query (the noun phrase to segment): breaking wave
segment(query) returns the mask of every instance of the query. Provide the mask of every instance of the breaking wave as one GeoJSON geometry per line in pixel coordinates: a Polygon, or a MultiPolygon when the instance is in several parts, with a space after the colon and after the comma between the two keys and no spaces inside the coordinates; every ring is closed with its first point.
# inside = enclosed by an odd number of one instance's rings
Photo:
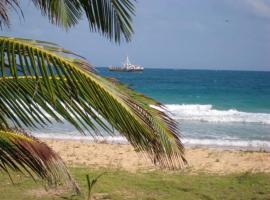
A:
{"type": "Polygon", "coordinates": [[[224,110],[220,110],[214,109],[212,105],[189,104],[168,104],[170,105],[166,105],[167,109],[169,110],[172,115],[173,118],[180,120],[193,120],[205,122],[234,122],[247,123],[251,123],[270,124],[270,114],[266,113],[257,113],[245,112],[239,111],[235,109],[224,110]]]}

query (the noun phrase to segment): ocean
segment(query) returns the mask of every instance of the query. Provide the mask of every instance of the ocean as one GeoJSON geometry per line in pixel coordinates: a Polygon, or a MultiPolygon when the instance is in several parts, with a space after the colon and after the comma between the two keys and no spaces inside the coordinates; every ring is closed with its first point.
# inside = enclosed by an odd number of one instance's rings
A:
{"type": "MultiPolygon", "coordinates": [[[[270,72],[240,71],[187,70],[171,69],[147,69],[143,72],[134,73],[120,72],[111,72],[104,68],[97,68],[100,74],[107,76],[116,78],[130,87],[155,99],[166,105],[172,117],[179,122],[183,143],[188,146],[205,146],[246,149],[253,150],[270,150],[270,72]]],[[[70,125],[66,123],[62,124],[56,124],[45,129],[33,131],[35,135],[41,137],[66,138],[82,139],[84,137],[70,125]]],[[[118,136],[106,138],[114,142],[125,142],[124,138],[118,136]]]]}

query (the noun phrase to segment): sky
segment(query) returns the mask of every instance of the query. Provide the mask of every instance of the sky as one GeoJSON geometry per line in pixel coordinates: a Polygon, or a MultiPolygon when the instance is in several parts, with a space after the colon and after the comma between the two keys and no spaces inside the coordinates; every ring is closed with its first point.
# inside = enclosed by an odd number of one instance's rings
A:
{"type": "Polygon", "coordinates": [[[67,32],[60,28],[54,26],[49,23],[46,17],[41,16],[40,12],[28,0],[23,2],[24,19],[20,19],[17,14],[12,14],[11,28],[2,30],[1,34],[6,36],[30,38],[54,42],[85,57],[92,65],[106,67],[110,65],[122,65],[124,59],[128,55],[132,63],[141,65],[147,68],[163,68],[231,70],[257,70],[270,71],[270,0],[174,0],[137,0],[136,7],[136,15],[133,22],[135,33],[130,43],[122,43],[118,45],[109,41],[98,34],[89,31],[87,20],[83,19],[77,26],[67,32]]]}

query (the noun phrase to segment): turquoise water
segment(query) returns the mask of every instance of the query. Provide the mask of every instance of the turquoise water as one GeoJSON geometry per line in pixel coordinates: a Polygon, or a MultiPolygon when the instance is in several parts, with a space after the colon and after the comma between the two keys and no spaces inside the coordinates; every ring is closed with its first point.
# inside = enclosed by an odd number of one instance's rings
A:
{"type": "Polygon", "coordinates": [[[121,73],[111,72],[104,68],[98,68],[98,71],[103,75],[115,77],[127,84],[136,90],[148,95],[160,101],[165,104],[210,104],[217,109],[236,109],[240,111],[253,112],[265,112],[270,113],[270,72],[231,71],[190,70],[157,69],[147,69],[142,73],[121,73]]]}
{"type": "MultiPolygon", "coordinates": [[[[143,72],[138,73],[116,72],[111,72],[104,68],[96,68],[103,75],[116,78],[138,91],[156,99],[166,105],[172,117],[179,122],[180,127],[183,140],[186,145],[201,145],[250,149],[262,149],[270,150],[270,72],[226,71],[194,70],[152,69],[147,69],[143,72]]],[[[56,137],[79,137],[79,133],[67,123],[63,125],[55,125],[41,132],[36,132],[37,135],[47,137],[48,135],[56,137]]],[[[117,137],[109,139],[120,141],[125,139],[117,137]]]]}

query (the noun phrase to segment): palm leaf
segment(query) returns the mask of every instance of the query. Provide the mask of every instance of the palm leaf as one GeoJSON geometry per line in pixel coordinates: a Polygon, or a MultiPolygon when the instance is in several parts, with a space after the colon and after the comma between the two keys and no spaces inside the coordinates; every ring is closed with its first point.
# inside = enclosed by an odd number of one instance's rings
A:
{"type": "Polygon", "coordinates": [[[1,0],[0,3],[0,27],[3,28],[1,27],[5,26],[9,27],[10,25],[10,18],[9,13],[10,9],[12,9],[16,11],[16,12],[20,11],[21,15],[22,13],[20,9],[19,2],[18,0],[1,0]]]}
{"type": "Polygon", "coordinates": [[[80,1],[80,2],[88,19],[91,30],[100,32],[111,40],[118,42],[120,42],[122,33],[126,41],[129,41],[133,33],[133,29],[131,24],[132,20],[132,17],[135,13],[134,3],[133,5],[134,0],[84,0],[80,1]]]}
{"type": "Polygon", "coordinates": [[[39,141],[39,140],[24,133],[12,130],[0,130],[0,169],[1,169],[9,174],[9,170],[25,173],[29,174],[34,180],[36,178],[32,173],[34,172],[37,177],[47,180],[48,185],[53,185],[58,184],[64,181],[64,183],[72,183],[77,192],[79,191],[78,188],[71,178],[63,162],[59,156],[50,148],[44,143],[39,141]]]}
{"type": "Polygon", "coordinates": [[[42,15],[47,16],[48,16],[49,20],[51,23],[68,29],[69,28],[77,24],[81,18],[82,14],[83,14],[80,1],[78,0],[32,0],[35,6],[41,10],[42,15]]]}
{"type": "Polygon", "coordinates": [[[111,130],[107,127],[107,122],[121,133],[135,147],[146,153],[155,163],[165,167],[177,168],[182,166],[186,161],[183,156],[184,149],[179,137],[179,132],[176,122],[167,115],[161,104],[132,90],[117,82],[99,76],[94,70],[86,61],[72,53],[52,44],[38,41],[0,37],[0,71],[1,75],[0,82],[0,88],[4,91],[0,93],[0,100],[3,102],[0,111],[3,115],[0,119],[0,123],[3,128],[10,128],[10,120],[14,126],[17,127],[25,126],[30,127],[34,127],[36,123],[43,125],[49,124],[50,118],[60,121],[64,118],[81,131],[87,130],[94,135],[98,135],[102,134],[97,127],[103,127],[107,132],[111,130]]]}
{"type": "MultiPolygon", "coordinates": [[[[135,12],[134,4],[134,0],[31,0],[37,8],[41,10],[42,15],[47,16],[49,20],[52,24],[68,29],[74,26],[79,23],[82,18],[82,16],[86,16],[88,20],[90,29],[91,31],[98,32],[113,41],[120,42],[122,38],[129,42],[133,33],[132,22],[132,17],[135,12]]],[[[20,11],[20,1],[16,0],[4,0],[0,2],[0,26],[4,25],[8,26],[10,22],[10,10],[20,11]]]]}

